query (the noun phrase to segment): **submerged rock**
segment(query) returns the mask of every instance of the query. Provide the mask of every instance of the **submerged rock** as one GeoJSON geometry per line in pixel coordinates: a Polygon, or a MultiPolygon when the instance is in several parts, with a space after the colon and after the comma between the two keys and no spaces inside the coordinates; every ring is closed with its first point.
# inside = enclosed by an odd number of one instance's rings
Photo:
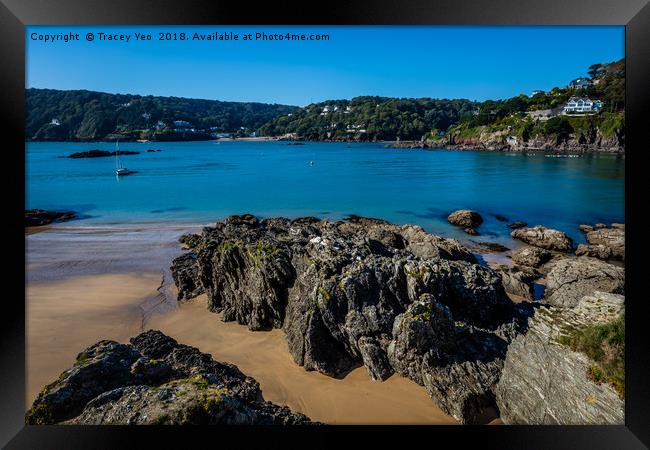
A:
{"type": "Polygon", "coordinates": [[[540,226],[536,226],[531,228],[523,228],[517,229],[511,232],[511,236],[533,246],[549,250],[567,253],[572,251],[572,241],[566,234],[560,231],[540,226]]]}
{"type": "Polygon", "coordinates": [[[584,296],[573,309],[540,307],[529,321],[529,326],[526,334],[517,336],[509,346],[496,392],[496,399],[502,420],[507,424],[545,425],[568,424],[583,425],[624,424],[624,401],[612,386],[592,380],[587,374],[592,363],[586,355],[574,351],[561,343],[561,337],[579,327],[607,322],[618,317],[623,310],[624,298],[619,295],[596,292],[591,296],[584,296]]]}
{"type": "Polygon", "coordinates": [[[183,345],[158,331],[150,330],[131,339],[131,344],[122,344],[112,341],[101,341],[80,353],[74,366],[62,373],[58,379],[44,388],[26,414],[26,424],[54,424],[59,423],[89,425],[112,424],[116,425],[137,424],[310,424],[310,420],[305,416],[264,400],[258,382],[245,375],[235,366],[215,361],[208,355],[193,347],[183,345]]]}
{"type": "Polygon", "coordinates": [[[72,211],[50,211],[39,209],[33,209],[29,210],[25,210],[25,227],[36,226],[41,226],[50,224],[55,222],[71,220],[76,218],[76,213],[72,211]]]}
{"type": "Polygon", "coordinates": [[[509,248],[501,244],[493,242],[486,242],[470,241],[473,249],[481,253],[501,253],[506,252],[510,250],[509,248]]]}
{"type": "Polygon", "coordinates": [[[187,254],[174,260],[172,270],[181,298],[191,298],[200,287],[207,293],[210,310],[223,313],[223,320],[247,325],[251,330],[283,328],[293,360],[308,370],[316,370],[329,376],[340,376],[363,363],[373,379],[385,379],[395,371],[424,385],[441,408],[463,422],[476,422],[482,410],[494,405],[492,390],[506,346],[499,330],[517,320],[512,301],[506,295],[499,274],[492,269],[478,265],[474,256],[456,241],[428,234],[421,227],[392,225],[384,221],[353,216],[347,221],[330,222],[311,218],[290,219],[278,218],[260,220],[250,215],[230,217],[203,231],[200,242],[187,254]],[[446,322],[450,329],[430,325],[440,348],[452,347],[449,354],[433,356],[414,348],[399,347],[400,342],[412,342],[400,326],[408,310],[413,314],[414,302],[423,302],[435,311],[447,311],[453,320],[446,322]],[[420,368],[409,371],[397,363],[402,357],[388,354],[391,345],[420,368]],[[452,387],[457,393],[445,399],[441,391],[452,387]],[[468,341],[469,345],[455,345],[456,341],[468,341]]]}
{"type": "Polygon", "coordinates": [[[596,291],[620,294],[624,294],[625,276],[624,269],[591,257],[563,258],[554,264],[546,277],[547,283],[545,298],[548,303],[556,306],[569,307],[574,307],[583,296],[591,295],[596,291]]]}
{"type": "Polygon", "coordinates": [[[517,229],[527,227],[528,225],[526,222],[518,221],[506,225],[510,228],[513,229],[517,229]]]}

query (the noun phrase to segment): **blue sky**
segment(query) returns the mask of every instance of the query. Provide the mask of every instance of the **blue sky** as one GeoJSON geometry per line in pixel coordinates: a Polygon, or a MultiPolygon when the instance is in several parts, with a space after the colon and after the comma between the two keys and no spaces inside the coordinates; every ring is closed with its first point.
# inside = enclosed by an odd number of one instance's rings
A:
{"type": "Polygon", "coordinates": [[[214,99],[229,101],[253,101],[302,105],[329,99],[347,99],[362,95],[401,97],[462,98],[480,100],[506,98],[537,89],[547,90],[555,86],[564,86],[573,78],[584,75],[591,64],[618,60],[624,56],[624,28],[615,26],[566,27],[380,26],[330,26],[308,27],[278,26],[210,26],[50,27],[32,26],[27,28],[27,87],[94,90],[104,92],[214,99]],[[240,41],[158,41],[158,34],[162,32],[188,33],[234,32],[240,36],[240,41]],[[329,34],[329,41],[242,41],[243,34],[256,32],[281,33],[329,34]],[[32,33],[52,34],[79,33],[80,41],[47,43],[31,39],[32,33]],[[86,41],[85,34],[101,32],[131,34],[131,41],[86,41]],[[134,33],[152,34],[152,41],[135,41],[134,33]]]}

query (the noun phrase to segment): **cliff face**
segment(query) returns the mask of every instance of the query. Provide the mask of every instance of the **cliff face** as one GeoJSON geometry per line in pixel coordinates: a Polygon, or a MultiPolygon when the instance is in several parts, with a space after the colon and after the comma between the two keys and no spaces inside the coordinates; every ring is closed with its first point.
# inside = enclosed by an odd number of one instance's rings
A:
{"type": "Polygon", "coordinates": [[[566,424],[624,424],[624,402],[612,386],[594,381],[587,375],[593,363],[586,355],[572,350],[561,343],[561,337],[580,327],[608,322],[618,317],[624,311],[624,296],[599,292],[583,297],[575,308],[541,307],[529,321],[529,327],[526,333],[518,336],[510,344],[496,392],[496,397],[502,420],[507,424],[526,424],[543,425],[566,424]]]}
{"type": "Polygon", "coordinates": [[[586,133],[580,132],[571,134],[566,137],[550,136],[539,136],[526,139],[510,135],[507,131],[498,131],[492,132],[485,130],[472,137],[463,137],[457,134],[453,134],[443,139],[425,141],[424,146],[430,148],[442,148],[466,150],[513,151],[551,151],[576,153],[595,152],[624,153],[625,135],[623,130],[616,130],[613,136],[605,136],[600,130],[596,129],[586,133]]]}

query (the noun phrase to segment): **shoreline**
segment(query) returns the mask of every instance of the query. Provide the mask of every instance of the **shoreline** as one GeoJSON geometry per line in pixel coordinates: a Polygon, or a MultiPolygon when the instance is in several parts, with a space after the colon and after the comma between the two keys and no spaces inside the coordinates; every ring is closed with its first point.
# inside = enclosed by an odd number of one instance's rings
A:
{"type": "MultiPolygon", "coordinates": [[[[203,298],[177,304],[175,287],[166,271],[171,261],[168,255],[181,253],[181,244],[171,238],[172,234],[159,236],[144,227],[137,231],[104,227],[97,229],[71,228],[55,226],[34,235],[26,236],[28,253],[26,289],[27,333],[27,375],[26,406],[29,407],[40,390],[74,362],[75,354],[99,340],[108,339],[124,342],[146,329],[159,329],[179,342],[195,346],[219,360],[237,365],[245,373],[260,382],[266,400],[286,405],[325,423],[422,424],[452,424],[457,422],[442,412],[429,398],[424,388],[405,378],[394,376],[384,382],[371,381],[365,367],[358,367],[342,379],[331,378],[316,372],[308,372],[292,361],[282,331],[252,332],[246,327],[233,322],[222,322],[219,315],[208,311],[203,298]],[[126,254],[122,254],[137,241],[137,232],[150,239],[159,240],[158,245],[146,252],[137,250],[152,245],[150,241],[126,254]],[[67,247],[68,251],[55,251],[67,247]]],[[[172,227],[176,235],[182,230],[172,227]]]]}
{"type": "MultiPolygon", "coordinates": [[[[440,145],[431,145],[421,141],[398,141],[394,140],[378,141],[338,140],[313,140],[305,138],[294,138],[290,139],[279,136],[262,136],[260,137],[228,138],[212,139],[191,139],[171,141],[161,141],[121,140],[125,142],[140,144],[173,143],[198,142],[294,142],[317,143],[364,144],[374,144],[381,145],[385,148],[394,148],[432,150],[472,151],[497,153],[502,152],[520,153],[577,154],[605,154],[621,156],[625,156],[625,149],[594,148],[589,146],[577,148],[552,147],[548,148],[526,147],[513,147],[508,144],[493,148],[484,148],[462,144],[440,145]]],[[[77,144],[106,143],[114,143],[114,140],[91,140],[69,141],[41,140],[26,140],[25,143],[73,143],[77,144]]]]}
{"type": "MultiPolygon", "coordinates": [[[[88,226],[72,226],[68,223],[51,225],[37,233],[26,234],[27,387],[26,402],[28,407],[42,388],[54,380],[74,362],[74,355],[96,342],[107,339],[125,343],[132,337],[151,329],[158,330],[182,343],[210,354],[215,360],[233,364],[258,381],[266,400],[289,407],[317,421],[333,424],[455,424],[456,420],[444,413],[431,399],[424,388],[407,378],[392,374],[385,382],[372,381],[365,366],[358,366],[337,378],[306,370],[293,361],[283,329],[254,332],[236,322],[222,322],[222,316],[209,311],[205,293],[191,300],[177,302],[178,291],[172,280],[170,265],[175,257],[185,253],[178,239],[182,234],[199,231],[203,226],[198,224],[169,224],[163,220],[151,223],[107,224],[88,226]]],[[[493,268],[507,266],[506,271],[513,267],[509,256],[519,242],[506,251],[491,251],[470,236],[458,240],[485,265],[493,268]]],[[[486,411],[477,423],[498,424],[503,423],[496,415],[486,411]]],[[[508,291],[509,299],[517,303],[527,300],[508,291]]]]}

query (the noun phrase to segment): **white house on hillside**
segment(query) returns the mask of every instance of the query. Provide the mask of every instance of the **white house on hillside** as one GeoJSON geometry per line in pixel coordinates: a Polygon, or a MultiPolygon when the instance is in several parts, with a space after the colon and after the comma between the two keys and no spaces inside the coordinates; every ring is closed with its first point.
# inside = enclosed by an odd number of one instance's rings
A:
{"type": "Polygon", "coordinates": [[[564,113],[584,113],[595,112],[599,111],[602,107],[602,102],[599,100],[593,101],[588,98],[575,97],[571,97],[567,103],[564,107],[564,113]]]}

